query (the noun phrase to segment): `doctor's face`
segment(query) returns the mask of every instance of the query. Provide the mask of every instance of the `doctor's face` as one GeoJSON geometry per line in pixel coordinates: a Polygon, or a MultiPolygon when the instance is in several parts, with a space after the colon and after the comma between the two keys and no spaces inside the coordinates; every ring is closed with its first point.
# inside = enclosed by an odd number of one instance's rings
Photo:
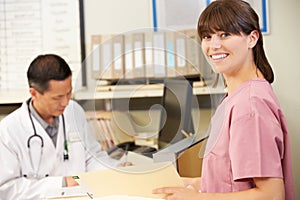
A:
{"type": "Polygon", "coordinates": [[[34,107],[41,116],[43,118],[46,120],[50,117],[57,116],[61,115],[68,104],[71,97],[72,91],[72,81],[71,76],[66,79],[61,81],[54,80],[50,80],[49,83],[49,89],[42,94],[33,88],[31,88],[31,93],[33,101],[33,105],[34,107]]]}

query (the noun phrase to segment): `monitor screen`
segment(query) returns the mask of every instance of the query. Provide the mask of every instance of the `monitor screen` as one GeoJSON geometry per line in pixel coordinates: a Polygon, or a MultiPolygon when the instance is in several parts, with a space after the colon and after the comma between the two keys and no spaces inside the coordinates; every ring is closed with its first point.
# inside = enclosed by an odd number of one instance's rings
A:
{"type": "Polygon", "coordinates": [[[160,124],[160,128],[158,140],[158,148],[160,149],[166,147],[167,145],[175,143],[182,139],[186,137],[182,132],[190,133],[194,133],[191,112],[192,96],[193,94],[192,87],[189,82],[189,81],[181,79],[166,79],[164,83],[164,89],[162,101],[162,105],[164,109],[162,110],[160,124]]]}

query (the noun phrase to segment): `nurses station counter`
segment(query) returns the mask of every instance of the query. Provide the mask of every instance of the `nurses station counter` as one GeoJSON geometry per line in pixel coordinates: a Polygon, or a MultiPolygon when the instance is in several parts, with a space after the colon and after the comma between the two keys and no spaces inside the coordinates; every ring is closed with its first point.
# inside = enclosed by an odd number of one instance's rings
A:
{"type": "Polygon", "coordinates": [[[152,200],[163,199],[163,194],[153,194],[152,190],[159,187],[166,186],[182,187],[184,186],[183,182],[174,166],[171,162],[162,162],[160,163],[156,163],[125,167],[118,170],[114,169],[101,170],[83,173],[76,175],[75,179],[80,184],[81,188],[67,188],[57,191],[56,196],[52,193],[52,198],[44,198],[48,200],[55,199],[85,199],[108,200],[152,200]]]}

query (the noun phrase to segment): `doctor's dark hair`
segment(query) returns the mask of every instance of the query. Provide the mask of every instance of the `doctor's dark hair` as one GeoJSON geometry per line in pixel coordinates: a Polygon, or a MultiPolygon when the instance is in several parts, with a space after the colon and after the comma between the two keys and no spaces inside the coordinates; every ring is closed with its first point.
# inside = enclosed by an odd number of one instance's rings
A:
{"type": "Polygon", "coordinates": [[[256,12],[252,8],[249,3],[241,0],[216,0],[208,5],[206,9],[202,12],[198,21],[198,34],[201,40],[207,34],[212,34],[218,31],[221,31],[233,34],[234,35],[239,35],[243,34],[248,35],[255,30],[259,33],[259,37],[257,43],[253,49],[254,61],[257,67],[262,73],[265,79],[271,84],[274,80],[274,76],[273,71],[266,57],[263,45],[263,39],[259,24],[259,18],[256,12]]]}
{"type": "Polygon", "coordinates": [[[71,70],[69,66],[64,59],[57,55],[53,54],[47,54],[45,55],[40,55],[35,58],[31,63],[28,68],[27,75],[29,86],[35,89],[40,93],[42,94],[49,89],[49,81],[52,80],[57,80],[59,81],[64,80],[71,76],[72,74],[71,70]]]}

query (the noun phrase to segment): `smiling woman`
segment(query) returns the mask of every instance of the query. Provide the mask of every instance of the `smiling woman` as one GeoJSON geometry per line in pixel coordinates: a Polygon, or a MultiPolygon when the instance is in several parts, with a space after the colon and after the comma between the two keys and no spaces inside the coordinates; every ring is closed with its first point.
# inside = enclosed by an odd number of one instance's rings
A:
{"type": "Polygon", "coordinates": [[[211,3],[202,13],[198,22],[198,32],[201,39],[203,51],[207,59],[216,72],[223,75],[228,88],[228,92],[219,105],[211,121],[211,127],[202,166],[202,177],[194,180],[184,179],[187,187],[183,188],[166,187],[155,189],[154,193],[167,193],[167,199],[241,199],[245,200],[256,199],[295,200],[292,174],[289,138],[286,121],[277,99],[270,84],[274,81],[273,72],[264,52],[262,35],[260,29],[258,16],[248,3],[240,0],[218,0],[211,3]],[[194,186],[201,184],[200,188],[193,188],[189,185],[192,181],[194,186]]]}
{"type": "Polygon", "coordinates": [[[254,53],[253,54],[254,63],[261,72],[266,80],[271,84],[274,80],[274,76],[273,71],[266,57],[265,52],[263,46],[263,39],[262,34],[260,30],[259,20],[258,16],[255,12],[249,5],[245,5],[241,4],[233,5],[223,3],[222,6],[216,7],[209,6],[204,10],[199,19],[198,24],[198,33],[202,42],[203,46],[207,40],[211,41],[211,34],[218,32],[219,34],[219,39],[225,40],[228,37],[233,35],[236,36],[248,36],[250,40],[248,46],[244,46],[251,49],[250,53],[254,53]]]}

